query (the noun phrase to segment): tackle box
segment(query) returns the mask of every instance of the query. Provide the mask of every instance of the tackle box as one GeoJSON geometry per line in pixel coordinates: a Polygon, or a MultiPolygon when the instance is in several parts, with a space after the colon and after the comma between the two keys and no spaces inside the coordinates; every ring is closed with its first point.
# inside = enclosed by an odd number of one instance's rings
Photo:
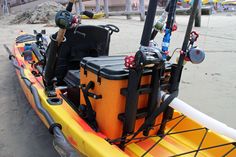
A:
{"type": "MultiPolygon", "coordinates": [[[[123,129],[123,122],[118,116],[125,112],[126,98],[127,97],[122,94],[122,90],[128,88],[128,83],[129,71],[124,65],[124,60],[125,56],[106,56],[102,57],[88,57],[84,58],[81,62],[80,73],[80,84],[85,86],[91,81],[95,84],[94,88],[90,91],[102,97],[99,99],[89,98],[93,109],[96,113],[96,119],[100,131],[105,134],[108,138],[113,139],[121,137],[123,129]]],[[[140,94],[138,104],[138,109],[144,109],[147,107],[148,99],[148,94],[140,94]]],[[[141,79],[141,85],[146,85],[151,83],[151,70],[145,70],[141,79]]],[[[139,128],[144,121],[145,117],[137,118],[135,126],[135,131],[139,128]]],[[[83,95],[82,91],[80,101],[81,104],[86,104],[83,95]]],[[[156,119],[156,123],[160,123],[161,117],[156,119]]],[[[158,128],[151,131],[152,133],[156,132],[158,128]]]]}

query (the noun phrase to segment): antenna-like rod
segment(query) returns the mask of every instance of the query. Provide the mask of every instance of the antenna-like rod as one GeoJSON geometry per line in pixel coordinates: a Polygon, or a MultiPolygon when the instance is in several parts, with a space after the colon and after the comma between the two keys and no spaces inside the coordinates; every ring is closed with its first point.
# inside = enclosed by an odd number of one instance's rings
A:
{"type": "Polygon", "coordinates": [[[149,46],[149,43],[151,36],[153,25],[156,13],[157,3],[158,5],[158,0],[150,0],[149,4],[148,9],[147,15],[144,27],[141,40],[141,46],[149,46]]]}
{"type": "Polygon", "coordinates": [[[185,51],[186,52],[188,45],[190,37],[190,33],[191,34],[194,21],[196,12],[199,2],[199,0],[194,0],[193,6],[192,7],[192,11],[190,15],[188,24],[187,29],[185,35],[185,36],[182,47],[182,52],[184,52],[184,53],[181,53],[179,59],[176,69],[175,76],[171,78],[173,78],[174,79],[170,82],[172,83],[171,87],[170,92],[176,91],[178,90],[181,77],[181,76],[183,65],[184,60],[185,56],[185,51]]]}

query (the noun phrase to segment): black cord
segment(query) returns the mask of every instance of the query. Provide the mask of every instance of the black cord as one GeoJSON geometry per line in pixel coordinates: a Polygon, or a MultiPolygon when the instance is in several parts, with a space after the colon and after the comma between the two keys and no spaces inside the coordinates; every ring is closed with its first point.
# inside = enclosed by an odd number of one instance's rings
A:
{"type": "Polygon", "coordinates": [[[232,148],[221,157],[226,157],[228,155],[234,150],[236,149],[236,146],[235,146],[232,148]]]}
{"type": "Polygon", "coordinates": [[[210,129],[205,128],[206,130],[201,141],[195,154],[194,157],[198,157],[197,156],[202,145],[204,141],[209,130],[210,129]]]}
{"type": "Polygon", "coordinates": [[[160,141],[164,139],[165,136],[169,133],[177,126],[178,126],[178,124],[182,122],[186,117],[187,116],[183,116],[169,131],[165,134],[155,143],[140,157],[143,157],[149,153],[157,144],[159,144],[160,141]]]}
{"type": "Polygon", "coordinates": [[[172,52],[171,56],[168,57],[167,61],[171,60],[173,56],[176,52],[177,50],[181,50],[181,48],[177,48],[172,52]]]}
{"type": "MultiPolygon", "coordinates": [[[[107,139],[108,142],[112,144],[117,142],[121,142],[124,138],[126,138],[135,134],[136,133],[133,133],[125,136],[119,137],[121,138],[112,139],[114,140],[107,139]]],[[[158,127],[159,126],[163,123],[167,123],[171,121],[175,120],[184,116],[185,115],[181,115],[174,118],[170,119],[167,119],[161,123],[154,125],[152,128],[158,127]]],[[[159,135],[154,135],[152,136],[151,134],[150,136],[135,138],[131,139],[134,140],[141,140],[153,137],[157,137],[159,135]]]]}
{"type": "MultiPolygon", "coordinates": [[[[169,157],[177,157],[189,154],[193,153],[197,151],[202,151],[216,148],[225,146],[229,145],[233,145],[231,144],[235,145],[236,143],[234,142],[230,142],[232,143],[227,143],[213,146],[202,148],[198,150],[194,150],[186,152],[179,154],[177,154],[169,157]]],[[[221,157],[225,157],[227,156],[223,156],[221,157]]],[[[232,149],[231,152],[233,151],[232,149]]]]}

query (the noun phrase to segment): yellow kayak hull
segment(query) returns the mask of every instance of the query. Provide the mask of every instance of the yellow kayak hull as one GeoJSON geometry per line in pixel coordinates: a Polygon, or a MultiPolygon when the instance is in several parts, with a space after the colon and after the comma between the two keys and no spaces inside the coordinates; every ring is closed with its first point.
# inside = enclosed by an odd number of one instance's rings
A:
{"type": "MultiPolygon", "coordinates": [[[[101,12],[97,13],[94,13],[94,15],[92,19],[98,19],[103,18],[105,15],[105,13],[101,12]]],[[[80,17],[83,19],[90,19],[92,18],[87,17],[89,16],[83,15],[80,17]]]]}
{"type": "MultiPolygon", "coordinates": [[[[75,111],[69,104],[68,102],[64,100],[59,90],[57,90],[57,97],[63,100],[61,105],[50,105],[47,100],[48,98],[45,94],[41,77],[36,77],[31,73],[30,68],[31,67],[24,59],[21,55],[21,51],[24,47],[24,43],[22,44],[15,44],[14,49],[14,54],[16,57],[19,65],[24,65],[24,70],[25,76],[34,84],[32,84],[38,91],[42,106],[49,112],[55,122],[61,124],[63,134],[74,148],[80,153],[86,156],[91,157],[142,157],[145,153],[145,157],[162,157],[173,156],[177,154],[181,154],[189,152],[183,156],[192,157],[195,153],[199,157],[215,157],[222,156],[231,150],[233,150],[226,157],[236,157],[235,142],[234,140],[221,135],[209,130],[195,121],[183,115],[179,111],[174,111],[173,120],[169,121],[166,125],[165,133],[168,134],[164,137],[156,136],[128,143],[123,150],[116,145],[108,142],[105,135],[101,132],[95,132],[90,127],[75,111]],[[152,150],[148,151],[154,145],[156,146],[152,150]],[[178,122],[179,124],[175,126],[178,122]],[[223,146],[218,147],[219,145],[223,146]]],[[[16,73],[19,79],[20,84],[30,104],[44,124],[49,127],[47,122],[41,113],[37,110],[31,91],[27,88],[18,71],[16,73]]]]}

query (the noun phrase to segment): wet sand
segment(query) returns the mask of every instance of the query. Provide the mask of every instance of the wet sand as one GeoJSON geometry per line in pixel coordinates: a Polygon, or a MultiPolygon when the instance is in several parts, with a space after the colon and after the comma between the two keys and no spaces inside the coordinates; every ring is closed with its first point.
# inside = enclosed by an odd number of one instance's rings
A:
{"type": "MultiPolygon", "coordinates": [[[[236,107],[235,99],[236,100],[236,31],[236,16],[229,16],[222,14],[223,15],[202,16],[202,28],[193,28],[201,33],[198,43],[200,47],[205,49],[206,53],[206,59],[202,64],[196,65],[189,63],[184,68],[180,90],[180,98],[201,111],[236,129],[235,117],[236,107]]],[[[39,30],[42,28],[47,30],[48,34],[55,32],[58,28],[50,27],[43,27],[45,25],[8,25],[7,22],[10,19],[2,18],[0,22],[1,33],[0,34],[0,92],[0,157],[53,157],[58,156],[52,146],[52,138],[45,127],[30,107],[20,87],[13,68],[8,60],[8,56],[1,44],[6,44],[11,47],[18,32],[21,30],[31,33],[34,29],[39,30]]],[[[125,20],[125,17],[114,17],[109,19],[93,20],[84,20],[83,24],[104,24],[109,23],[117,25],[120,29],[120,33],[115,33],[112,37],[110,48],[110,54],[127,54],[131,52],[136,52],[139,46],[140,39],[144,23],[135,18],[131,20],[125,20]]],[[[173,33],[170,50],[174,50],[177,46],[181,48],[188,19],[188,16],[177,16],[178,27],[178,31],[173,33]]],[[[161,34],[155,39],[161,44],[161,34]]]]}

